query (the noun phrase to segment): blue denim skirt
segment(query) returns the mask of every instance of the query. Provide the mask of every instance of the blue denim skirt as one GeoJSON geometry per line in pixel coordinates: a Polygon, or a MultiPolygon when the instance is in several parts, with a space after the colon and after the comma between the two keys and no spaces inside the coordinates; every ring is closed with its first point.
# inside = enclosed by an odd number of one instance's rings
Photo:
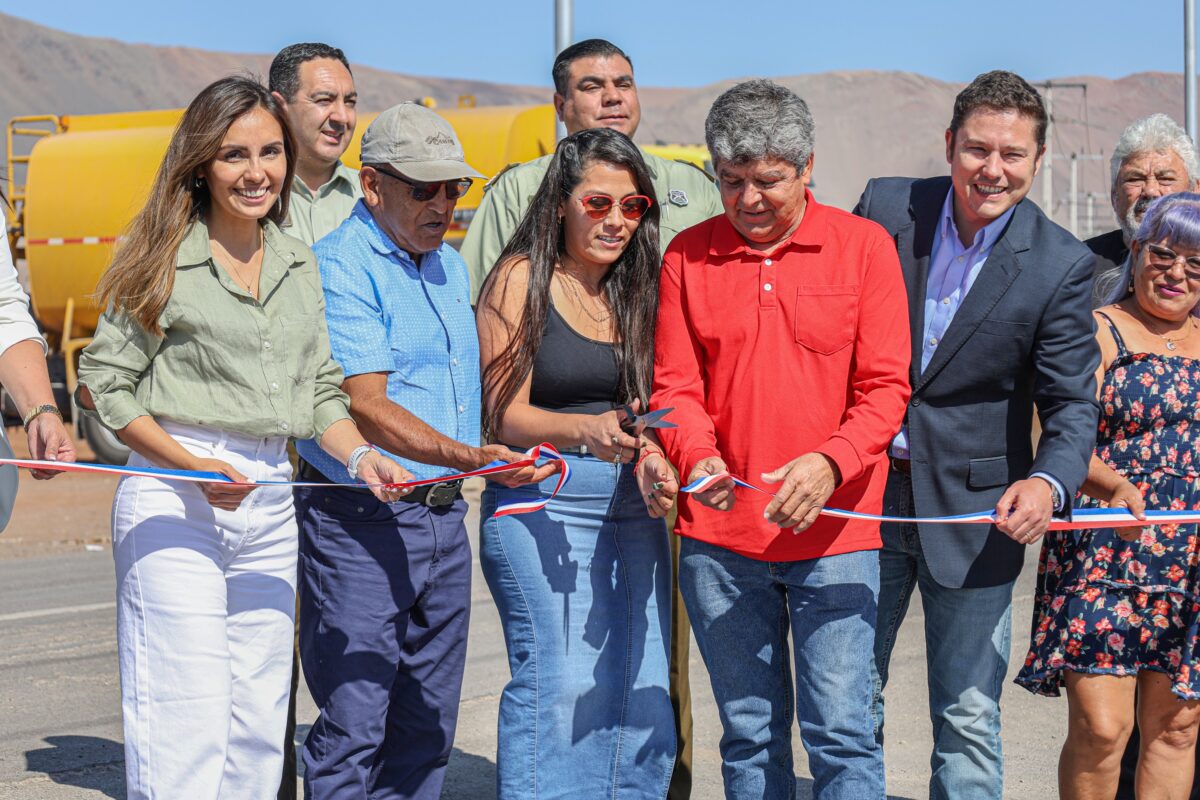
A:
{"type": "MultiPolygon", "coordinates": [[[[542,512],[493,518],[496,503],[531,497],[530,489],[510,489],[490,483],[484,492],[480,552],[481,566],[501,617],[512,676],[502,695],[499,714],[498,793],[500,800],[570,798],[665,798],[676,750],[673,713],[667,690],[670,625],[670,553],[665,523],[648,517],[629,465],[616,466],[589,455],[565,455],[573,472],[570,483],[542,512]]],[[[554,475],[538,488],[548,495],[557,479],[554,475]]]]}

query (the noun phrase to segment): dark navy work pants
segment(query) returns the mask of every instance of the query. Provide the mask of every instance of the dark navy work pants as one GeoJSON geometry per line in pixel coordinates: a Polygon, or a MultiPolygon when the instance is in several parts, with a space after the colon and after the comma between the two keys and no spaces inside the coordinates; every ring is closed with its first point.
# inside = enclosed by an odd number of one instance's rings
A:
{"type": "Polygon", "coordinates": [[[299,581],[301,661],[306,682],[321,713],[304,745],[306,797],[318,800],[385,799],[430,800],[439,797],[455,731],[465,658],[471,591],[471,550],[463,523],[467,505],[461,498],[450,506],[433,509],[409,502],[381,503],[368,493],[331,487],[294,489],[300,533],[299,581]]]}

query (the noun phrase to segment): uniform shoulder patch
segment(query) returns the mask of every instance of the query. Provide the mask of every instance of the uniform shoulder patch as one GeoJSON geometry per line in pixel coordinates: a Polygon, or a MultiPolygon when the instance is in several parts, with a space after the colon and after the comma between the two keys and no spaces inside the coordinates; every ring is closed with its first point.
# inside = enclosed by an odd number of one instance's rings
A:
{"type": "Polygon", "coordinates": [[[675,159],[675,163],[683,164],[696,170],[705,176],[710,181],[715,182],[716,178],[706,170],[694,163],[694,162],[683,159],[675,159]]]}
{"type": "Polygon", "coordinates": [[[507,172],[520,165],[520,162],[514,162],[507,165],[484,184],[483,191],[486,192],[507,172]]]}

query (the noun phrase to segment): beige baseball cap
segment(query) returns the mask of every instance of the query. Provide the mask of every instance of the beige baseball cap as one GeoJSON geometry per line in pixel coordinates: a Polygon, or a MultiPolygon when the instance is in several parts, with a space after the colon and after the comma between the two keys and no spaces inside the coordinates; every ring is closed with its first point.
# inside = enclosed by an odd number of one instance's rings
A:
{"type": "Polygon", "coordinates": [[[485,177],[466,163],[463,149],[451,125],[438,114],[417,103],[405,102],[382,111],[370,124],[363,136],[361,144],[361,164],[386,164],[412,180],[423,182],[439,182],[469,177],[480,178],[485,177]]]}

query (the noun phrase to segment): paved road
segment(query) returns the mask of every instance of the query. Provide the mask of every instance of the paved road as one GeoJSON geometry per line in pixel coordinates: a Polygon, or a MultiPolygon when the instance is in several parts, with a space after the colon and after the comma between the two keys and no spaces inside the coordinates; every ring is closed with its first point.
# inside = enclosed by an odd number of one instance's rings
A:
{"type": "MultiPolygon", "coordinates": [[[[51,556],[0,561],[0,737],[0,799],[124,798],[123,755],[115,645],[112,560],[109,553],[81,551],[51,556]]],[[[477,568],[469,656],[459,730],[443,797],[447,800],[486,800],[494,795],[497,702],[508,673],[503,640],[489,594],[477,568]]],[[[897,646],[888,697],[888,738],[886,751],[889,791],[897,798],[924,798],[929,745],[923,651],[918,634],[924,628],[919,603],[914,602],[897,646]]],[[[1005,694],[1005,746],[1008,757],[1006,798],[1037,800],[1053,796],[1056,756],[1065,730],[1065,701],[1034,697],[1012,685],[1005,694]]],[[[692,664],[696,711],[696,800],[715,800],[722,797],[717,749],[719,724],[702,664],[693,647],[692,664]]],[[[1024,653],[1035,552],[1031,551],[1018,593],[1014,625],[1014,669],[1024,653]]],[[[300,709],[301,738],[316,714],[307,696],[300,709]]],[[[794,733],[797,773],[807,775],[803,752],[794,733]]]]}

